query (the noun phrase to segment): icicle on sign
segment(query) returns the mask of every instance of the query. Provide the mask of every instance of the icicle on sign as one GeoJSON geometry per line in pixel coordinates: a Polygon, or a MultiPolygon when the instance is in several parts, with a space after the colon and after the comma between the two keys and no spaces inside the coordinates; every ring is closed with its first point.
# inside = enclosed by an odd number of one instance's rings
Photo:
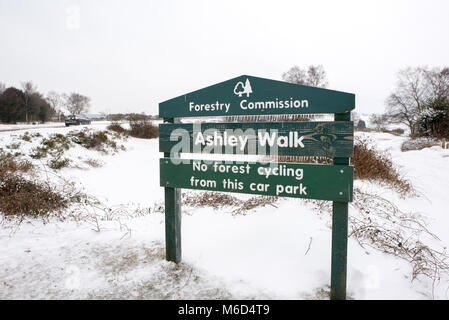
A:
{"type": "Polygon", "coordinates": [[[349,159],[353,154],[353,124],[350,120],[350,113],[355,107],[355,95],[347,93],[243,75],[166,101],[159,104],[159,115],[165,120],[159,127],[159,150],[165,154],[160,161],[160,183],[165,189],[166,259],[175,262],[181,262],[181,207],[180,188],[228,192],[328,200],[333,201],[331,299],[346,299],[348,203],[352,201],[353,191],[353,167],[349,165],[349,159]],[[328,122],[206,123],[177,123],[178,118],[193,117],[214,117],[248,115],[275,115],[318,114],[322,113],[334,114],[334,121],[328,122]],[[317,156],[333,158],[333,165],[326,165],[291,163],[272,163],[191,160],[178,157],[180,153],[203,153],[270,156],[317,156]]]}

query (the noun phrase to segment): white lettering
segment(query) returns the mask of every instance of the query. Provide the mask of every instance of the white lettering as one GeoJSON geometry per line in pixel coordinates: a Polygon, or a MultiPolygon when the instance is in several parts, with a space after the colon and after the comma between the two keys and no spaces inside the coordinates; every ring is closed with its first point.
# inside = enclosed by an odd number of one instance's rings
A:
{"type": "Polygon", "coordinates": [[[224,113],[228,113],[230,109],[230,103],[221,103],[218,101],[214,102],[216,103],[208,104],[196,104],[193,102],[189,102],[189,112],[205,112],[220,111],[224,111],[224,113]]]}
{"type": "Polygon", "coordinates": [[[271,134],[271,136],[268,132],[264,132],[264,134],[263,136],[259,130],[258,133],[258,138],[259,142],[262,147],[266,145],[268,142],[268,145],[272,147],[276,138],[276,133],[271,134]]]}

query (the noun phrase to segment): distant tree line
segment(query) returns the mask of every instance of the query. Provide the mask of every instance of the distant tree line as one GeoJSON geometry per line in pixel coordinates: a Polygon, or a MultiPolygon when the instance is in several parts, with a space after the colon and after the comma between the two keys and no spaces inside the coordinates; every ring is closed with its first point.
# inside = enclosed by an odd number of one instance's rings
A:
{"type": "Polygon", "coordinates": [[[63,117],[63,113],[62,108],[64,108],[72,114],[80,114],[88,111],[90,104],[90,98],[77,93],[65,94],[60,94],[54,91],[48,92],[46,96],[38,91],[37,86],[30,81],[20,83],[22,88],[8,87],[3,83],[0,83],[0,122],[7,123],[28,122],[46,122],[56,116],[59,118],[63,117]]]}
{"type": "Polygon", "coordinates": [[[148,115],[141,113],[142,114],[136,113],[118,113],[116,114],[108,114],[107,116],[107,120],[114,121],[130,120],[131,121],[150,120],[155,120],[160,118],[157,116],[148,115]]]}

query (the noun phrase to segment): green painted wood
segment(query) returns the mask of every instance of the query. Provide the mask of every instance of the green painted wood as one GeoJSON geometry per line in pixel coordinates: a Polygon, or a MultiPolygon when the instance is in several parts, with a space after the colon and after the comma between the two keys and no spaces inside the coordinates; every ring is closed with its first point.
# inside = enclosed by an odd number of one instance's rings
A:
{"type": "Polygon", "coordinates": [[[353,153],[353,141],[354,127],[352,121],[344,121],[340,122],[293,122],[271,123],[227,123],[179,124],[159,124],[159,152],[170,152],[176,148],[177,152],[182,145],[181,152],[190,153],[249,154],[271,154],[295,156],[351,157],[353,153]],[[281,147],[276,144],[277,148],[270,148],[267,143],[264,148],[261,144],[267,133],[269,137],[288,137],[289,144],[284,147],[285,140],[281,138],[281,147]],[[215,139],[216,135],[218,140],[217,145],[208,146],[207,136],[215,139]],[[227,146],[223,146],[222,141],[229,141],[232,136],[237,137],[231,143],[235,142],[234,147],[228,143],[227,146]]]}
{"type": "Polygon", "coordinates": [[[159,104],[159,116],[165,118],[184,117],[219,116],[242,115],[285,114],[343,113],[355,108],[355,94],[319,88],[287,83],[287,82],[273,80],[244,75],[232,79],[164,101],[159,104]]]}
{"type": "MultiPolygon", "coordinates": [[[[347,266],[347,254],[348,232],[348,202],[333,201],[332,226],[332,242],[331,265],[331,292],[330,296],[331,300],[346,300],[347,266]]],[[[333,159],[335,167],[345,167],[350,164],[350,159],[345,157],[337,157],[333,159]]],[[[334,119],[337,122],[350,121],[350,112],[341,114],[335,114],[334,119]]],[[[351,191],[351,202],[352,200],[352,189],[351,191]]]]}
{"type": "Polygon", "coordinates": [[[165,188],[165,228],[166,250],[166,260],[171,261],[177,263],[181,262],[182,258],[181,245],[181,204],[180,189],[174,188],[165,188]]]}
{"type": "Polygon", "coordinates": [[[330,296],[331,300],[346,300],[347,267],[347,257],[348,225],[348,202],[339,202],[333,201],[332,224],[332,242],[331,265],[331,292],[330,296]]]}
{"type": "Polygon", "coordinates": [[[160,162],[160,178],[161,186],[166,187],[204,190],[265,195],[339,201],[344,202],[351,201],[353,185],[353,167],[349,166],[318,165],[314,164],[279,163],[231,162],[196,160],[183,159],[183,163],[176,164],[169,158],[162,158],[160,162]],[[273,173],[267,177],[266,173],[273,173]]]}
{"type": "MultiPolygon", "coordinates": [[[[165,230],[166,252],[166,260],[178,263],[182,261],[181,240],[181,190],[173,187],[164,187],[165,205],[165,230]]],[[[163,120],[169,123],[173,123],[174,119],[172,118],[163,120]]],[[[169,157],[171,153],[164,153],[164,156],[169,157]]]]}

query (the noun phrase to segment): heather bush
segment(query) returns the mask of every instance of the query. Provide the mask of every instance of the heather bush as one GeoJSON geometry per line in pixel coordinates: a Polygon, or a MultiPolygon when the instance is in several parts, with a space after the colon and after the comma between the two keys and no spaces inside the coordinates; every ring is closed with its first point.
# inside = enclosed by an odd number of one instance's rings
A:
{"type": "Polygon", "coordinates": [[[75,198],[70,194],[63,194],[56,191],[48,184],[41,182],[36,179],[33,179],[32,174],[34,167],[29,161],[24,160],[20,160],[9,154],[0,151],[0,212],[5,216],[37,216],[46,214],[67,207],[75,198]]]}
{"type": "Polygon", "coordinates": [[[415,150],[421,150],[425,148],[429,148],[434,146],[438,146],[440,143],[437,139],[433,138],[423,137],[419,138],[411,139],[404,141],[401,145],[401,151],[403,152],[415,150]]]}
{"type": "Polygon", "coordinates": [[[158,127],[154,125],[149,121],[145,119],[141,119],[135,120],[136,119],[131,119],[129,125],[130,123],[130,126],[129,135],[136,138],[151,139],[160,137],[159,136],[159,134],[158,127]]]}

